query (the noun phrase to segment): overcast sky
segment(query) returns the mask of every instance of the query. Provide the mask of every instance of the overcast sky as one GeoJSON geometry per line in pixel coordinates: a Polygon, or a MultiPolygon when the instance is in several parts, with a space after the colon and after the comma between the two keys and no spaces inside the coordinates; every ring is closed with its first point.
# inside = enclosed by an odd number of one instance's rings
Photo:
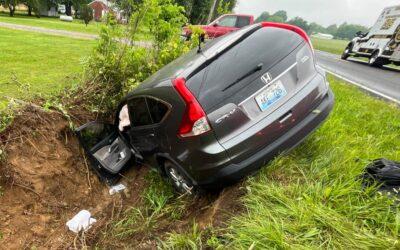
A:
{"type": "Polygon", "coordinates": [[[327,26],[334,23],[339,24],[345,22],[364,25],[369,27],[373,25],[381,12],[386,6],[400,5],[400,0],[239,0],[235,12],[237,13],[252,14],[258,17],[263,11],[267,11],[272,14],[278,10],[287,10],[289,18],[300,16],[310,22],[316,22],[322,25],[327,26]]]}

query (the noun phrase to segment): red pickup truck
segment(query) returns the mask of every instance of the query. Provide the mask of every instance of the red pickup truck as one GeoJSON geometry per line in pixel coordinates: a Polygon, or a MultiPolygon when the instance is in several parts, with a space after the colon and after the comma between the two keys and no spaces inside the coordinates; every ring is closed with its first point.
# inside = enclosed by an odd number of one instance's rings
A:
{"type": "MultiPolygon", "coordinates": [[[[196,26],[201,28],[206,34],[209,39],[216,38],[246,26],[254,23],[254,18],[252,15],[236,14],[227,14],[221,16],[209,24],[207,25],[202,25],[196,26]]],[[[183,36],[189,39],[191,36],[191,32],[190,28],[186,25],[183,29],[182,37],[183,36]]]]}

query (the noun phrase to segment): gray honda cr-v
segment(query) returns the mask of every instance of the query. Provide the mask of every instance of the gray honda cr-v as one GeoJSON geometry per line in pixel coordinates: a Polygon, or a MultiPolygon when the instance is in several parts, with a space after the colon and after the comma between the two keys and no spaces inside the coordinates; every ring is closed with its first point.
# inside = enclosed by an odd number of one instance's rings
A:
{"type": "Polygon", "coordinates": [[[194,50],[172,62],[152,76],[124,98],[118,108],[114,125],[95,122],[88,123],[76,130],[81,143],[91,160],[93,168],[104,179],[111,183],[116,180],[120,172],[138,161],[147,161],[168,178],[178,191],[189,192],[194,188],[206,188],[223,186],[256,171],[279,153],[291,149],[303,140],[325,120],[332,109],[334,98],[326,79],[325,73],[316,67],[313,49],[308,37],[304,31],[297,27],[289,25],[272,23],[261,23],[250,26],[207,43],[201,51],[194,50]]]}

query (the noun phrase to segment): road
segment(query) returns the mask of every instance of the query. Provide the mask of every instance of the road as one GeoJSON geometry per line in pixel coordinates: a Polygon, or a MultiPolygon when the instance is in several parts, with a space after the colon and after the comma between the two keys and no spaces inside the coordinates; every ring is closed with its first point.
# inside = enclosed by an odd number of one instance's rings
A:
{"type": "Polygon", "coordinates": [[[347,81],[374,94],[396,103],[400,104],[400,69],[391,68],[387,67],[379,68],[370,67],[367,63],[353,58],[348,59],[348,61],[341,60],[339,55],[336,55],[320,51],[316,51],[316,56],[318,65],[330,73],[334,74],[347,81]]]}

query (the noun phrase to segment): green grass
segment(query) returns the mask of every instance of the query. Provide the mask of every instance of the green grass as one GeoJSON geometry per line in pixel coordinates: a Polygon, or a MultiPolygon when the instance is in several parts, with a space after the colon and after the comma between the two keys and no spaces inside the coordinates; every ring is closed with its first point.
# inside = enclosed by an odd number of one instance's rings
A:
{"type": "Polygon", "coordinates": [[[341,55],[346,47],[348,45],[349,41],[343,40],[338,40],[332,39],[332,40],[316,38],[311,38],[313,45],[316,50],[319,50],[335,54],[341,55]]]}
{"type": "Polygon", "coordinates": [[[64,30],[84,33],[95,34],[99,33],[100,29],[103,24],[99,22],[95,22],[91,21],[87,27],[82,20],[76,19],[72,22],[65,22],[61,21],[57,18],[53,17],[43,17],[39,18],[32,16],[23,15],[19,14],[12,17],[9,16],[8,13],[0,13],[0,22],[32,26],[46,28],[60,30],[64,30]]]}
{"type": "Polygon", "coordinates": [[[0,96],[0,107],[5,104],[4,97],[20,98],[24,99],[39,95],[42,96],[48,96],[56,93],[65,87],[80,82],[80,77],[83,71],[83,67],[81,63],[81,59],[89,55],[96,41],[81,40],[19,31],[0,28],[0,96]]]}
{"type": "Polygon", "coordinates": [[[395,160],[400,160],[400,110],[396,107],[370,97],[353,87],[330,76],[330,81],[336,96],[336,105],[330,118],[319,130],[288,155],[279,157],[266,167],[255,177],[247,181],[246,186],[248,193],[242,200],[246,208],[246,213],[234,217],[230,223],[229,234],[223,236],[230,239],[235,248],[247,249],[252,245],[259,249],[277,248],[282,249],[301,249],[336,248],[359,249],[378,249],[399,248],[400,224],[400,211],[396,199],[377,193],[371,188],[363,190],[358,177],[369,160],[384,157],[395,160]]]}

